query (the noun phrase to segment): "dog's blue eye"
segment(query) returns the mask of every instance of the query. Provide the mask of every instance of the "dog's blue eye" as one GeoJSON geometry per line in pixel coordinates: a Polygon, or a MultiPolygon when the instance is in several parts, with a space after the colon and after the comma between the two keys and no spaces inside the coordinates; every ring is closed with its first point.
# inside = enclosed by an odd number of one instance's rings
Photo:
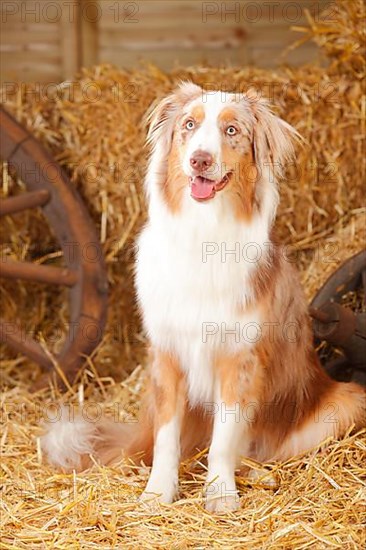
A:
{"type": "Polygon", "coordinates": [[[229,126],[226,130],[226,134],[230,136],[235,136],[233,135],[237,134],[237,129],[233,126],[229,126]]]}
{"type": "Polygon", "coordinates": [[[194,121],[190,120],[188,120],[185,125],[185,127],[187,130],[191,130],[194,129],[195,125],[194,121]]]}

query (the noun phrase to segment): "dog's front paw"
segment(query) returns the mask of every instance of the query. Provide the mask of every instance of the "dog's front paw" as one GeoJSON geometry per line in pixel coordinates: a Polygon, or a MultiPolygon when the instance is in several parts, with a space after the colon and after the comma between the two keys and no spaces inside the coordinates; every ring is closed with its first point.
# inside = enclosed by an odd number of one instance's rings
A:
{"type": "Polygon", "coordinates": [[[170,504],[174,501],[177,491],[177,484],[173,483],[167,484],[163,487],[159,484],[149,481],[144,491],[140,497],[140,501],[146,503],[148,502],[158,504],[170,504]]]}
{"type": "Polygon", "coordinates": [[[215,497],[206,497],[205,507],[208,512],[215,513],[224,513],[238,510],[240,507],[240,501],[238,495],[234,495],[230,494],[231,495],[223,495],[215,497]]]}
{"type": "Polygon", "coordinates": [[[207,484],[205,490],[205,507],[207,511],[215,513],[223,513],[239,509],[240,505],[240,501],[234,480],[228,480],[219,482],[216,478],[214,480],[207,484]]]}

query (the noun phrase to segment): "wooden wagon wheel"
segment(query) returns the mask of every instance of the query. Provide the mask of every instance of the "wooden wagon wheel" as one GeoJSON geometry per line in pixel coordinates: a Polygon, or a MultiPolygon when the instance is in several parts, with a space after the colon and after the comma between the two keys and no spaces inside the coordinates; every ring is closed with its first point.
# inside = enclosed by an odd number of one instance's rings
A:
{"type": "MultiPolygon", "coordinates": [[[[5,278],[26,280],[69,287],[70,328],[63,347],[56,359],[66,377],[71,381],[84,361],[86,355],[90,355],[101,339],[106,319],[107,301],[107,281],[102,250],[90,217],[78,194],[59,165],[29,132],[25,129],[8,113],[0,107],[0,157],[11,165],[26,186],[28,192],[0,201],[0,216],[16,213],[31,208],[42,207],[43,212],[58,241],[63,252],[65,267],[46,266],[29,262],[13,261],[2,257],[0,275],[5,278]]],[[[9,323],[1,318],[0,329],[0,340],[5,342],[49,371],[53,368],[53,363],[40,344],[14,327],[9,330],[9,323]]],[[[42,383],[46,382],[44,374],[42,383]]]]}
{"type": "Polygon", "coordinates": [[[366,386],[366,314],[364,310],[366,303],[366,249],[350,258],[339,267],[327,280],[317,293],[310,306],[310,314],[313,318],[313,328],[316,345],[326,341],[328,349],[338,349],[337,357],[323,362],[325,368],[331,377],[337,380],[347,382],[351,380],[366,386]],[[346,307],[342,302],[342,298],[350,293],[362,295],[363,290],[362,307],[361,304],[346,307]]]}

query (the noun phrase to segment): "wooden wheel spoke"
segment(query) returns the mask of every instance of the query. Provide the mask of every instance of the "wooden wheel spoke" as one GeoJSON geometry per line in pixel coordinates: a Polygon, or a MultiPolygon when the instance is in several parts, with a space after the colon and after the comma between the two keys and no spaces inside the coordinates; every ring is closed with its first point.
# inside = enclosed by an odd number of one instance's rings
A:
{"type": "Polygon", "coordinates": [[[0,262],[0,276],[5,278],[14,279],[18,279],[44,283],[53,284],[71,287],[75,285],[78,281],[78,275],[76,271],[68,268],[43,265],[29,262],[20,262],[6,259],[0,262]]]}
{"type": "Polygon", "coordinates": [[[50,198],[50,192],[46,189],[39,189],[41,190],[32,191],[21,194],[21,195],[0,200],[0,216],[17,213],[24,210],[46,205],[50,198]]]}
{"type": "Polygon", "coordinates": [[[0,322],[0,341],[8,344],[42,366],[48,369],[52,367],[52,362],[43,349],[40,344],[13,323],[2,320],[0,322]]]}

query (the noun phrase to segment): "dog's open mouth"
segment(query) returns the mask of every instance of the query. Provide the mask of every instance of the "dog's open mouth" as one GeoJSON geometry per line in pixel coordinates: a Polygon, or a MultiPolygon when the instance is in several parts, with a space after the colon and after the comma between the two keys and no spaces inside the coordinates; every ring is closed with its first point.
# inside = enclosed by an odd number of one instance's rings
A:
{"type": "Polygon", "coordinates": [[[229,180],[232,172],[228,172],[220,181],[211,180],[202,176],[190,177],[191,196],[196,200],[200,201],[204,201],[213,198],[217,192],[221,190],[225,187],[229,180]]]}

